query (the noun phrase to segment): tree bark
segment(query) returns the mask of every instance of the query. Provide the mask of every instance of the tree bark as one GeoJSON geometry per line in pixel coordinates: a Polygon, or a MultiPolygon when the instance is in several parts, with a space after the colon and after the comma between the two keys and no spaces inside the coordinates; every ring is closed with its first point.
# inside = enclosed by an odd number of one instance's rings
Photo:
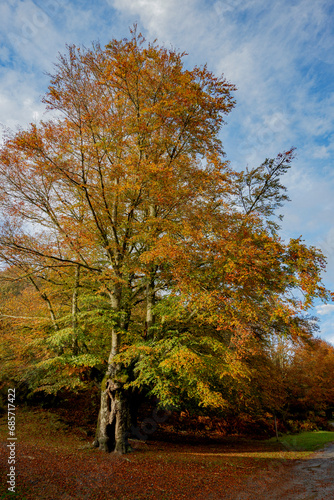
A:
{"type": "Polygon", "coordinates": [[[59,331],[59,327],[57,321],[56,316],[51,303],[47,295],[43,292],[40,289],[36,282],[31,278],[33,277],[29,277],[30,282],[32,283],[34,287],[40,295],[42,299],[46,302],[51,318],[53,325],[55,331],[59,331]]]}
{"type": "Polygon", "coordinates": [[[80,281],[80,267],[81,266],[77,265],[75,271],[75,276],[73,292],[72,297],[72,327],[73,331],[72,342],[72,349],[74,355],[78,354],[78,297],[78,292],[80,281]]]}
{"type": "MultiPolygon", "coordinates": [[[[148,337],[152,336],[152,331],[149,330],[153,327],[155,322],[155,317],[153,312],[155,303],[155,284],[156,266],[152,263],[151,267],[146,288],[146,319],[145,330],[148,337]]],[[[149,215],[150,219],[156,218],[156,208],[152,203],[149,207],[149,215]]]]}
{"type": "Polygon", "coordinates": [[[276,412],[274,412],[274,421],[275,429],[276,441],[279,441],[278,430],[277,425],[277,421],[276,412]]]}
{"type": "MultiPolygon", "coordinates": [[[[93,444],[101,450],[107,452],[114,451],[121,454],[126,453],[131,450],[127,438],[130,427],[130,416],[128,400],[128,393],[123,386],[124,384],[121,379],[121,366],[115,363],[114,358],[118,354],[121,340],[122,319],[119,324],[114,327],[112,331],[111,346],[107,370],[101,385],[101,400],[97,428],[96,438],[93,444]]],[[[120,312],[120,290],[115,287],[111,300],[113,308],[115,312],[120,312]]]]}
{"type": "Polygon", "coordinates": [[[152,331],[150,331],[151,327],[154,326],[155,318],[153,313],[153,309],[155,304],[155,286],[154,273],[152,272],[147,285],[146,292],[146,327],[147,335],[150,336],[152,335],[152,331]]]}
{"type": "Polygon", "coordinates": [[[93,445],[103,451],[109,452],[114,451],[121,454],[126,453],[131,450],[128,441],[128,435],[130,427],[130,416],[128,398],[128,392],[124,390],[122,382],[118,381],[119,370],[116,369],[113,375],[109,366],[101,386],[101,398],[100,409],[98,419],[96,438],[93,445]]]}

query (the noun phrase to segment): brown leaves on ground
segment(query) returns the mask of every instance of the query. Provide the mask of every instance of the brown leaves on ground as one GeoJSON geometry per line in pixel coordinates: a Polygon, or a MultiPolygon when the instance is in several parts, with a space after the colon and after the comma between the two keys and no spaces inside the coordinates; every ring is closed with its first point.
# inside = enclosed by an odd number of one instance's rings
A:
{"type": "MultiPolygon", "coordinates": [[[[147,442],[131,441],[135,452],[121,456],[103,453],[88,446],[86,441],[67,429],[51,414],[42,410],[31,412],[19,410],[20,416],[17,427],[18,435],[16,454],[16,496],[22,500],[54,500],[58,499],[121,500],[213,500],[242,498],[243,485],[251,480],[252,476],[265,477],[278,467],[282,468],[286,454],[277,447],[262,442],[226,439],[208,442],[191,443],[154,441],[147,442]]],[[[6,438],[6,422],[3,418],[1,424],[0,473],[3,485],[0,498],[6,498],[6,487],[4,479],[8,472],[6,438]]]]}
{"type": "MultiPolygon", "coordinates": [[[[44,500],[65,499],[119,500],[184,499],[213,499],[226,498],[226,492],[240,486],[244,478],[260,466],[251,459],[232,459],[223,455],[216,457],[214,450],[208,446],[184,446],[153,442],[148,445],[141,443],[135,444],[135,452],[126,456],[117,456],[113,454],[104,454],[94,450],[74,450],[70,453],[53,448],[22,444],[18,445],[17,480],[17,490],[23,494],[23,498],[31,500],[38,498],[44,500]]],[[[2,445],[2,462],[6,464],[6,448],[2,445]]],[[[1,470],[1,476],[5,477],[5,470],[1,470]]]]}

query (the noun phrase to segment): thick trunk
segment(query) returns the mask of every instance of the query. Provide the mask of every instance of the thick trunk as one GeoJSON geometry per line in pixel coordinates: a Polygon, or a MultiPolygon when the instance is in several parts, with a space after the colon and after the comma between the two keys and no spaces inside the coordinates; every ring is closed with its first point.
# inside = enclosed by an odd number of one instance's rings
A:
{"type": "MultiPolygon", "coordinates": [[[[130,449],[127,438],[130,425],[130,417],[127,391],[123,388],[123,384],[121,378],[121,367],[113,361],[119,350],[121,333],[116,326],[112,332],[111,349],[108,361],[108,368],[101,386],[101,398],[96,437],[94,445],[100,449],[107,452],[114,451],[118,453],[127,453],[130,449]]],[[[115,292],[112,298],[113,309],[119,312],[119,307],[120,301],[115,292]]]]}
{"type": "Polygon", "coordinates": [[[130,427],[130,416],[127,391],[125,391],[121,382],[117,381],[117,371],[114,375],[108,370],[102,383],[101,392],[101,399],[96,438],[94,445],[103,451],[114,451],[122,454],[130,451],[130,447],[128,443],[128,435],[130,427]]]}

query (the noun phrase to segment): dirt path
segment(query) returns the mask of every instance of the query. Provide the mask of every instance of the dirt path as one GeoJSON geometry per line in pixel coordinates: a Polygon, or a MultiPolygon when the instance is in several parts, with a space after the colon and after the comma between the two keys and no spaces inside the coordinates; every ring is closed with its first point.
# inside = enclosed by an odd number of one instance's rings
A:
{"type": "Polygon", "coordinates": [[[311,500],[315,499],[320,500],[334,500],[334,442],[325,447],[322,451],[312,454],[310,458],[298,461],[293,465],[286,462],[281,462],[275,470],[265,472],[261,473],[250,479],[244,485],[243,492],[235,497],[235,500],[311,500]]]}

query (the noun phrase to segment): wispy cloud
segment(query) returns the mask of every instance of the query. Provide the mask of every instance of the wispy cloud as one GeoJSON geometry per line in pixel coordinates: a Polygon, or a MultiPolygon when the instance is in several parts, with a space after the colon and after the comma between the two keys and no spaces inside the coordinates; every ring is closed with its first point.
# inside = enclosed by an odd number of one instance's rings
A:
{"type": "Polygon", "coordinates": [[[334,312],[334,305],[332,304],[322,304],[324,305],[317,306],[316,310],[318,315],[326,315],[331,313],[334,312]]]}
{"type": "MultiPolygon", "coordinates": [[[[296,146],[298,156],[285,180],[292,200],[284,210],[283,234],[285,238],[303,235],[307,243],[320,246],[328,258],[328,272],[325,279],[326,285],[334,288],[334,237],[332,220],[334,208],[334,3],[328,0],[282,0],[270,3],[264,0],[131,0],[102,0],[95,2],[72,0],[8,0],[0,3],[0,123],[13,128],[42,118],[44,110],[39,98],[47,89],[48,78],[44,73],[50,71],[59,51],[64,52],[66,42],[88,45],[94,40],[100,40],[102,46],[111,39],[129,37],[129,27],[138,21],[138,28],[151,40],[157,36],[159,42],[189,53],[185,63],[191,66],[207,62],[209,69],[224,75],[239,88],[236,93],[237,106],[227,118],[228,126],[223,129],[222,138],[228,158],[236,169],[257,165],[267,157],[273,157],[280,151],[296,146]]],[[[326,317],[325,335],[330,335],[329,321],[334,315],[333,309],[320,309],[322,318],[326,317]],[[325,310],[330,311],[326,316],[321,312],[325,310]]]]}

